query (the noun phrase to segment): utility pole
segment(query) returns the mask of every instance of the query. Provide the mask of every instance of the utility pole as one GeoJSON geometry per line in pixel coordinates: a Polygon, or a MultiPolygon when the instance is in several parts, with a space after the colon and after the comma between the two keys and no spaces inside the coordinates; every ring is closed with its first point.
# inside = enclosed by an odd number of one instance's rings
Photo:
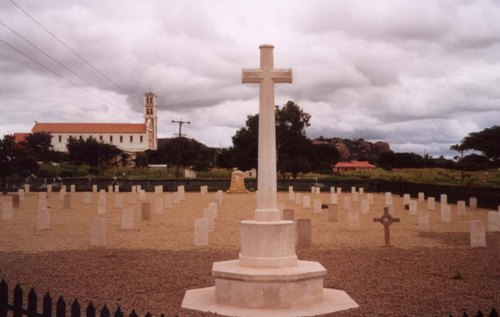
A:
{"type": "Polygon", "coordinates": [[[178,121],[175,120],[171,120],[172,124],[173,123],[179,124],[179,130],[177,138],[178,138],[177,143],[177,151],[176,174],[176,178],[179,178],[179,173],[180,155],[180,139],[183,135],[181,134],[182,126],[184,123],[190,124],[190,121],[182,121],[182,119],[178,121]]]}

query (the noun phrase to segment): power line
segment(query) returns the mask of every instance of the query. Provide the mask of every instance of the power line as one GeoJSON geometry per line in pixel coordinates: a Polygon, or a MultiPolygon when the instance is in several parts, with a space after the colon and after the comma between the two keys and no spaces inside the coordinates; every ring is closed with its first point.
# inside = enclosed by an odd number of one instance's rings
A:
{"type": "Polygon", "coordinates": [[[95,71],[110,82],[124,93],[139,102],[140,100],[126,92],[122,87],[115,82],[104,73],[98,69],[88,61],[71,48],[62,40],[44,26],[37,20],[33,17],[25,10],[12,0],[9,1],[40,27],[53,37],[55,39],[67,49],[95,71]]]}
{"type": "Polygon", "coordinates": [[[0,24],[22,39],[33,47],[40,52],[53,61],[57,64],[73,74],[89,85],[92,86],[97,89],[100,90],[100,88],[77,73],[69,68],[67,66],[60,62],[56,59],[29,40],[17,32],[0,20],[0,24]]]}
{"type": "Polygon", "coordinates": [[[14,50],[25,57],[42,67],[51,73],[61,78],[69,83],[85,92],[89,93],[90,94],[104,102],[107,105],[107,101],[102,99],[101,97],[86,89],[78,85],[69,79],[66,78],[62,75],[46,66],[35,59],[26,54],[19,49],[0,38],[0,42],[14,50]]]}

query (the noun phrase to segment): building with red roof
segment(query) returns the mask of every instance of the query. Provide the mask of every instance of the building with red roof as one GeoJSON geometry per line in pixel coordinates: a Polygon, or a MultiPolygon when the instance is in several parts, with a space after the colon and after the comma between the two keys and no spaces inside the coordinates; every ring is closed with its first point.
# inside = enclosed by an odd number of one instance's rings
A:
{"type": "Polygon", "coordinates": [[[335,174],[339,174],[344,171],[370,170],[376,168],[376,166],[366,161],[350,161],[348,162],[340,162],[336,163],[333,167],[333,171],[335,174]]]}

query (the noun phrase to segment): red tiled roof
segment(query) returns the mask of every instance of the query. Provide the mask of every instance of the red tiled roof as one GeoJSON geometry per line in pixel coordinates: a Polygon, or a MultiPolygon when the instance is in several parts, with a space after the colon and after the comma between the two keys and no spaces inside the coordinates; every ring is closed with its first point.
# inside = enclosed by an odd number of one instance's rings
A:
{"type": "Polygon", "coordinates": [[[14,133],[13,136],[16,143],[18,143],[26,140],[27,136],[31,133],[14,133]]]}
{"type": "Polygon", "coordinates": [[[335,168],[375,168],[375,166],[371,164],[367,161],[352,161],[348,162],[339,162],[334,165],[335,168]]]}
{"type": "Polygon", "coordinates": [[[62,133],[146,133],[146,125],[142,123],[143,124],[129,123],[81,123],[35,123],[34,127],[32,128],[32,132],[39,132],[62,133]]]}

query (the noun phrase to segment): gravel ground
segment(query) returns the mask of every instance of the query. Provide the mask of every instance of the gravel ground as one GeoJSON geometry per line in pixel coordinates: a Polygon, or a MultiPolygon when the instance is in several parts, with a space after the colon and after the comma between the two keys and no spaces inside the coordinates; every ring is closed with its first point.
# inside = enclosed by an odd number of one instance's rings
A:
{"type": "MultiPolygon", "coordinates": [[[[72,194],[72,210],[64,211],[56,193],[50,195],[51,230],[36,231],[36,213],[38,194],[30,193],[14,213],[14,221],[0,221],[0,277],[5,278],[11,288],[18,282],[27,290],[33,286],[40,295],[46,292],[57,296],[61,293],[67,299],[77,298],[82,305],[91,301],[97,306],[107,305],[114,310],[118,304],[126,313],[134,307],[140,316],[149,310],[154,316],[163,313],[167,316],[195,316],[210,315],[180,309],[185,290],[215,285],[210,270],[213,262],[237,258],[239,247],[239,221],[251,218],[255,207],[255,195],[226,195],[216,223],[216,230],[210,233],[209,247],[197,248],[193,247],[193,219],[201,216],[213,196],[187,192],[186,200],[160,214],[153,214],[150,222],[140,222],[139,203],[127,206],[135,208],[136,230],[126,231],[120,229],[120,210],[113,208],[113,198],[108,196],[107,225],[107,246],[103,248],[91,248],[89,244],[89,220],[96,217],[96,195],[91,206],[83,205],[83,193],[72,194]]],[[[319,261],[328,271],[324,287],[344,289],[361,307],[332,315],[337,316],[435,316],[462,315],[464,311],[488,310],[492,307],[500,308],[500,233],[487,233],[487,249],[469,249],[468,221],[472,219],[487,220],[487,210],[467,211],[466,217],[456,217],[456,206],[452,205],[452,224],[439,223],[439,202],[431,216],[431,232],[421,233],[417,232],[416,218],[403,209],[402,197],[393,196],[396,216],[402,221],[391,226],[392,248],[383,248],[383,226],[373,222],[373,217],[381,216],[384,196],[377,194],[369,215],[361,215],[361,231],[347,232],[345,212],[339,203],[339,222],[327,222],[325,214],[317,215],[288,201],[286,193],[279,193],[279,200],[295,210],[296,218],[308,218],[312,220],[313,246],[307,249],[297,248],[297,254],[301,260],[319,261]],[[452,279],[457,270],[463,275],[462,279],[452,279]]],[[[329,194],[324,193],[319,196],[325,204],[329,202],[329,194]]],[[[148,193],[147,200],[154,203],[155,194],[148,193]]]]}

